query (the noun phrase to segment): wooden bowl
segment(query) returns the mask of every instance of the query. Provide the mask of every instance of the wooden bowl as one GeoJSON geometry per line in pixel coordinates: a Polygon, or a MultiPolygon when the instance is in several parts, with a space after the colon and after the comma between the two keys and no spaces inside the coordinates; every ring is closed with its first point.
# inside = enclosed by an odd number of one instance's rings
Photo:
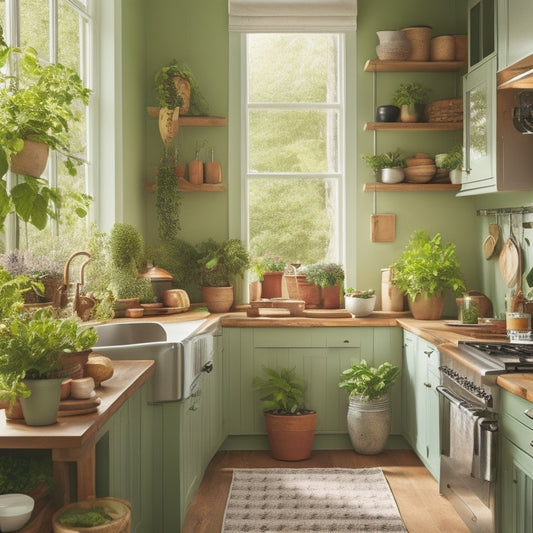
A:
{"type": "Polygon", "coordinates": [[[406,159],[406,163],[408,167],[420,166],[427,165],[434,165],[435,163],[433,159],[429,158],[420,158],[414,157],[416,158],[410,158],[406,159]]]}
{"type": "Polygon", "coordinates": [[[426,183],[430,181],[434,176],[436,172],[436,165],[421,165],[423,166],[409,167],[404,169],[406,181],[410,183],[426,183]]]}

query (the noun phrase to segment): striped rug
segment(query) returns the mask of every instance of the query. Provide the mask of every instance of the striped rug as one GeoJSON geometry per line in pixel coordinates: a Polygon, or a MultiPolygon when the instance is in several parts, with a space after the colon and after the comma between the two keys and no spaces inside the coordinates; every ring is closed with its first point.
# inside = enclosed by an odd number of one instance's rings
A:
{"type": "Polygon", "coordinates": [[[394,499],[382,470],[378,468],[350,469],[342,468],[308,468],[300,469],[276,468],[272,469],[235,469],[224,516],[223,533],[250,532],[361,532],[407,532],[394,499]]]}

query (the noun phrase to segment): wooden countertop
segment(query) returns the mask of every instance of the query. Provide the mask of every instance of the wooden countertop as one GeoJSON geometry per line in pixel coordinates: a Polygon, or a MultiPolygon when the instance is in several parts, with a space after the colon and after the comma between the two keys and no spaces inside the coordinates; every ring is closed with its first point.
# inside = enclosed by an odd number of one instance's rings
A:
{"type": "Polygon", "coordinates": [[[114,375],[108,380],[102,383],[96,392],[101,401],[95,413],[64,417],[59,417],[57,423],[49,426],[27,426],[23,420],[5,420],[5,410],[0,410],[0,448],[5,449],[16,448],[38,449],[82,448],[99,430],[122,405],[153,373],[155,364],[152,360],[138,361],[113,361],[114,375]]]}
{"type": "Polygon", "coordinates": [[[497,380],[497,384],[504,389],[514,394],[531,402],[533,402],[533,374],[507,374],[498,376],[497,380]]]}

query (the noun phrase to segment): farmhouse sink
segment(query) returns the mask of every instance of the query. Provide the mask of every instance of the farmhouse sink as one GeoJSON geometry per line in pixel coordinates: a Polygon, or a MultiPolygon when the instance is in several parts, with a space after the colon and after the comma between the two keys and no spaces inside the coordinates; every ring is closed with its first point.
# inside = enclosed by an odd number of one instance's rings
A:
{"type": "Polygon", "coordinates": [[[177,401],[184,398],[188,391],[184,389],[184,378],[189,372],[190,367],[195,364],[186,354],[184,347],[187,338],[205,322],[204,320],[187,321],[161,324],[156,322],[122,322],[102,324],[93,327],[98,335],[98,340],[94,346],[92,351],[116,360],[155,360],[155,368],[152,380],[151,402],[159,402],[177,401]]]}

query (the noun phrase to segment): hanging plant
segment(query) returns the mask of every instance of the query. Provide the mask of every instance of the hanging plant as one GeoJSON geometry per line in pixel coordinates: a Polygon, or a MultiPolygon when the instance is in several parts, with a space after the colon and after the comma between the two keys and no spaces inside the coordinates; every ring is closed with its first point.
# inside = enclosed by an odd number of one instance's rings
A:
{"type": "Polygon", "coordinates": [[[164,150],[158,170],[156,181],[156,206],[158,221],[158,234],[160,239],[165,242],[169,242],[176,238],[177,234],[180,229],[180,217],[181,195],[177,185],[176,172],[177,160],[175,147],[170,146],[166,146],[164,150]]]}

